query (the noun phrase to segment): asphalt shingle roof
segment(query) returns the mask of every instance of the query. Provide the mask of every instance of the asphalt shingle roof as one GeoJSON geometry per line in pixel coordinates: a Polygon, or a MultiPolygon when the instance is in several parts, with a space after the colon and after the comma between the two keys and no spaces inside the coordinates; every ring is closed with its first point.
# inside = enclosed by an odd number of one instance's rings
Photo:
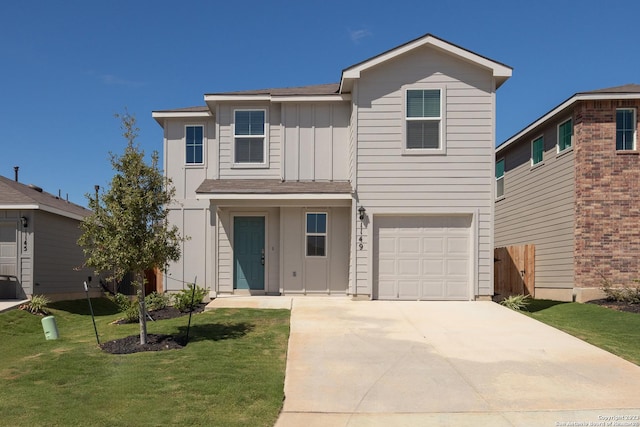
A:
{"type": "Polygon", "coordinates": [[[203,181],[196,191],[196,193],[237,194],[334,194],[338,193],[351,194],[351,184],[347,181],[284,181],[269,179],[208,179],[203,181]]]}

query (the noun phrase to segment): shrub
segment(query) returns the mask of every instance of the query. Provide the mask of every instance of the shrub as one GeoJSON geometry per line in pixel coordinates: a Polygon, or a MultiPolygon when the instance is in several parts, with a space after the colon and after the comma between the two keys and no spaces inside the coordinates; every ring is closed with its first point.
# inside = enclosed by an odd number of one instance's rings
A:
{"type": "Polygon", "coordinates": [[[602,289],[608,301],[624,302],[630,304],[640,304],[640,285],[638,284],[638,280],[634,280],[635,285],[629,285],[625,284],[620,287],[615,287],[607,280],[603,280],[603,285],[602,289]]]}
{"type": "Polygon", "coordinates": [[[118,306],[119,310],[124,316],[123,320],[131,323],[139,321],[139,309],[137,299],[132,299],[125,295],[120,293],[116,293],[115,295],[107,297],[111,300],[118,306]]]}
{"type": "Polygon", "coordinates": [[[530,295],[513,295],[508,297],[507,297],[501,301],[500,300],[500,304],[504,306],[513,310],[519,311],[527,307],[530,301],[530,295]]]}
{"type": "Polygon", "coordinates": [[[19,309],[27,311],[33,314],[39,314],[46,315],[50,313],[45,309],[51,301],[44,295],[33,295],[30,301],[20,306],[19,309]]]}
{"type": "Polygon", "coordinates": [[[206,294],[206,289],[197,286],[193,284],[188,284],[186,289],[184,289],[177,293],[173,295],[174,301],[174,307],[183,312],[187,312],[191,311],[198,305],[202,302],[206,294]],[[193,306],[192,303],[192,297],[193,299],[193,306]],[[195,293],[193,292],[195,287],[195,293]]]}
{"type": "Polygon", "coordinates": [[[170,296],[166,294],[161,294],[155,291],[148,294],[145,298],[145,303],[148,311],[159,310],[165,308],[169,305],[170,300],[170,296]]]}

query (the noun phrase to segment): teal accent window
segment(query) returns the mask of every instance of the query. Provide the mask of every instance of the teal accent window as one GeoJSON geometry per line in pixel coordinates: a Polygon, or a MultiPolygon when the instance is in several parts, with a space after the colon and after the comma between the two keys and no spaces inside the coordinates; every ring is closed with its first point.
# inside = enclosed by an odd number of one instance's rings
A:
{"type": "Polygon", "coordinates": [[[322,257],[326,256],[327,222],[327,213],[306,213],[306,256],[318,256],[322,257]]]}
{"type": "Polygon", "coordinates": [[[203,164],[203,126],[187,126],[185,130],[186,142],[186,164],[203,164]]]}
{"type": "Polygon", "coordinates": [[[572,145],[573,133],[573,129],[572,118],[558,125],[558,152],[561,152],[571,147],[572,145]]]}
{"type": "Polygon", "coordinates": [[[496,198],[504,197],[504,181],[505,163],[505,159],[501,159],[496,162],[495,168],[496,188],[496,198]]]}
{"type": "Polygon", "coordinates": [[[441,109],[441,89],[436,89],[422,90],[410,89],[406,91],[406,149],[441,149],[441,124],[442,120],[441,109]]]}
{"type": "Polygon", "coordinates": [[[616,109],[616,150],[635,150],[636,128],[636,110],[632,108],[616,109]]]}
{"type": "Polygon", "coordinates": [[[544,145],[544,140],[542,136],[532,141],[531,156],[531,160],[532,166],[540,163],[543,161],[544,145]]]}
{"type": "Polygon", "coordinates": [[[234,135],[235,141],[235,163],[256,163],[261,164],[265,163],[265,110],[235,110],[235,117],[234,135]]]}

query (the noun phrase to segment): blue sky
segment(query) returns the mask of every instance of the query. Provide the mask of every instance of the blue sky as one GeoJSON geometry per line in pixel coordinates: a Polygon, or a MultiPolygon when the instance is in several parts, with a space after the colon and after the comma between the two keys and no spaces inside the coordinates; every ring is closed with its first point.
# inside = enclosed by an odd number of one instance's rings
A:
{"type": "Polygon", "coordinates": [[[92,192],[95,184],[105,188],[112,176],[108,152],[121,153],[125,145],[115,114],[127,110],[136,115],[141,132],[138,141],[147,154],[162,149],[162,130],[151,117],[151,111],[204,104],[203,93],[338,82],[344,68],[427,33],[432,34],[514,68],[513,77],[497,91],[497,140],[498,144],[576,92],[639,82],[640,65],[635,20],[640,12],[640,1],[626,0],[616,2],[563,0],[526,2],[485,0],[431,1],[378,0],[268,1],[247,0],[240,2],[154,0],[66,1],[6,0],[2,5],[0,24],[0,175],[13,178],[13,166],[20,166],[20,181],[37,185],[85,206],[85,193],[92,192]]]}

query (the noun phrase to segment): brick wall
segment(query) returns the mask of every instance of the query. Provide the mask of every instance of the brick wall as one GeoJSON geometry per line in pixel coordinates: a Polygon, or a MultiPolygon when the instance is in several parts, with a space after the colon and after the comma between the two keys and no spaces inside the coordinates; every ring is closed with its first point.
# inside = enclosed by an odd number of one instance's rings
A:
{"type": "Polygon", "coordinates": [[[603,275],[614,285],[628,284],[635,279],[640,279],[640,156],[637,152],[616,152],[615,135],[615,122],[616,108],[629,107],[640,108],[640,100],[608,100],[604,101],[582,101],[577,103],[574,112],[574,140],[576,184],[575,211],[575,259],[574,263],[575,283],[576,287],[602,287],[603,275]]]}

